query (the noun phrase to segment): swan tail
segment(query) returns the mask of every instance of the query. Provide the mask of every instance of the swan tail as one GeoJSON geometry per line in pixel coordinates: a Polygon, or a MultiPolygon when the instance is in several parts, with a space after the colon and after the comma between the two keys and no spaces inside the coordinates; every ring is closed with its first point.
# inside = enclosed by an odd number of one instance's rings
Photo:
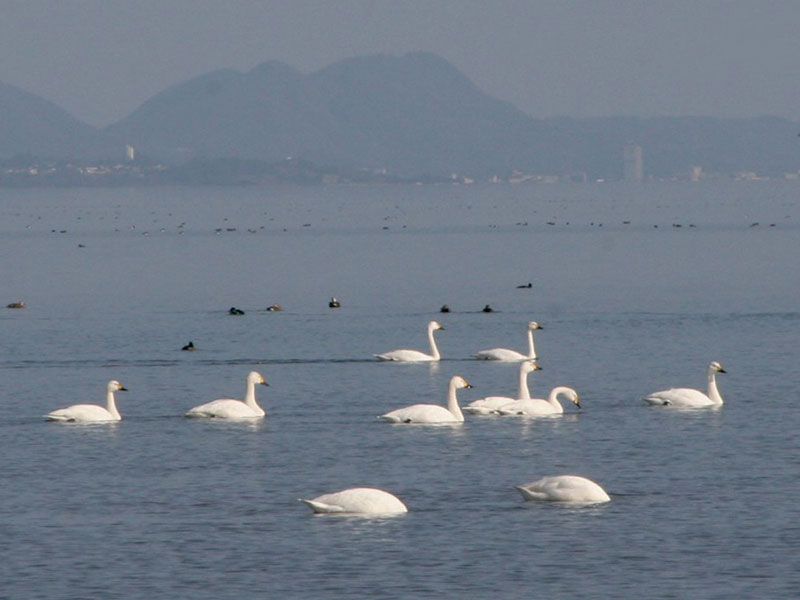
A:
{"type": "Polygon", "coordinates": [[[49,421],[63,422],[67,422],[73,420],[73,419],[65,415],[54,413],[51,413],[44,415],[44,418],[49,421]]]}
{"type": "Polygon", "coordinates": [[[667,406],[671,404],[670,400],[661,397],[655,396],[646,396],[641,399],[648,404],[652,405],[663,406],[667,406]]]}
{"type": "Polygon", "coordinates": [[[316,513],[340,513],[345,511],[341,506],[332,505],[317,501],[304,499],[297,499],[302,502],[308,506],[316,513]]]}

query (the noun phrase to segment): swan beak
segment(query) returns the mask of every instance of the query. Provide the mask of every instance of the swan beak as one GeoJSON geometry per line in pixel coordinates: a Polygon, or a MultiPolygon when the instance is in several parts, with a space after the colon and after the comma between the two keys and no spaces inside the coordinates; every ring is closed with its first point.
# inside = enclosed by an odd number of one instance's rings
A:
{"type": "Polygon", "coordinates": [[[264,380],[263,380],[259,383],[262,385],[269,387],[269,384],[264,380]]]}
{"type": "Polygon", "coordinates": [[[727,372],[724,368],[720,367],[718,370],[719,373],[727,373],[727,372]]]}
{"type": "Polygon", "coordinates": [[[121,385],[120,386],[118,389],[118,391],[128,391],[128,389],[121,385]]]}
{"type": "Polygon", "coordinates": [[[579,398],[577,398],[574,400],[574,404],[580,409],[582,408],[580,402],[579,398]]]}

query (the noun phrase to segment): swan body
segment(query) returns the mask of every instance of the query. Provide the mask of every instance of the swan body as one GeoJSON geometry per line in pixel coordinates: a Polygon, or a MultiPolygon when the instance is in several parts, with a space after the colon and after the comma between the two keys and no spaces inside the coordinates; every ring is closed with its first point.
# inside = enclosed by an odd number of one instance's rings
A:
{"type": "Polygon", "coordinates": [[[647,404],[683,408],[698,408],[720,406],[724,403],[718,390],[715,377],[716,373],[727,373],[718,361],[712,361],[709,366],[707,372],[708,392],[704,393],[698,390],[689,388],[675,388],[654,392],[642,398],[647,404]]]}
{"type": "Polygon", "coordinates": [[[75,405],[62,409],[56,410],[45,415],[46,419],[51,421],[85,423],[119,421],[121,420],[121,416],[116,407],[114,395],[115,391],[128,391],[119,381],[112,380],[108,382],[106,390],[106,407],[88,404],[81,404],[75,405]]]}
{"type": "Polygon", "coordinates": [[[379,360],[386,361],[411,362],[440,361],[440,354],[434,338],[433,332],[437,330],[443,330],[444,328],[441,324],[436,321],[430,321],[427,326],[427,333],[430,349],[430,355],[417,350],[405,349],[400,349],[380,354],[375,355],[379,360]]]}
{"type": "Polygon", "coordinates": [[[558,476],[548,476],[524,485],[515,487],[521,494],[526,501],[543,501],[592,504],[610,501],[610,497],[600,485],[584,477],[573,475],[560,475],[558,476]]]}
{"type": "Polygon", "coordinates": [[[311,508],[315,513],[334,514],[396,514],[409,512],[402,501],[392,494],[382,490],[373,488],[351,488],[337,492],[322,495],[310,500],[304,499],[299,500],[311,508]]]}
{"type": "Polygon", "coordinates": [[[453,376],[449,383],[446,407],[438,405],[426,404],[417,404],[395,410],[378,417],[390,423],[424,423],[428,424],[447,423],[458,423],[464,421],[464,416],[458,404],[456,393],[456,389],[469,388],[473,387],[465,379],[459,376],[453,376]]]}
{"type": "Polygon", "coordinates": [[[188,417],[234,419],[255,418],[264,417],[265,411],[256,403],[255,392],[255,384],[268,385],[263,376],[255,371],[251,371],[247,377],[245,400],[229,399],[218,399],[195,407],[189,410],[184,416],[188,417]]]}
{"type": "MultiPolygon", "coordinates": [[[[500,407],[515,401],[515,398],[504,396],[490,396],[473,401],[463,408],[471,414],[486,415],[494,413],[500,407]]],[[[527,377],[530,372],[542,369],[538,365],[532,361],[520,362],[518,393],[516,399],[530,399],[530,394],[527,381],[527,377]]]]}
{"type": "Polygon", "coordinates": [[[480,351],[472,356],[479,360],[514,361],[525,360],[535,360],[537,357],[535,349],[533,331],[542,328],[536,321],[530,321],[527,326],[528,350],[527,355],[507,348],[496,348],[480,351]]]}
{"type": "Polygon", "coordinates": [[[500,415],[531,416],[542,416],[563,414],[564,412],[562,405],[558,400],[559,396],[564,396],[576,406],[580,408],[579,396],[575,390],[569,387],[563,386],[559,386],[552,389],[547,400],[534,398],[516,400],[501,406],[496,410],[500,415]]]}

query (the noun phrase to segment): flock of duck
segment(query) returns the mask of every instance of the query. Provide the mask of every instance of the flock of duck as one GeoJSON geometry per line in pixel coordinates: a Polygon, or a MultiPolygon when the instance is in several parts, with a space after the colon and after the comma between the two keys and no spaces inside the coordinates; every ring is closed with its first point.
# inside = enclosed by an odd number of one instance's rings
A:
{"type": "MultiPolygon", "coordinates": [[[[559,415],[565,412],[558,398],[564,397],[580,409],[579,394],[571,387],[559,386],[552,389],[547,399],[531,398],[527,382],[528,374],[538,369],[533,332],[542,328],[536,321],[530,321],[526,327],[528,351],[523,353],[507,348],[495,348],[479,351],[471,356],[478,360],[508,361],[520,362],[517,397],[488,396],[472,402],[463,409],[470,414],[534,417],[559,415]]],[[[393,514],[408,512],[404,503],[391,493],[376,488],[351,488],[310,499],[299,499],[317,513],[366,514],[393,514]]],[[[575,475],[557,475],[547,477],[516,487],[526,501],[546,501],[582,504],[594,504],[610,501],[610,497],[600,485],[586,478],[575,475]]],[[[408,424],[447,424],[464,422],[464,416],[457,398],[457,390],[472,387],[463,377],[457,375],[450,378],[445,406],[434,404],[414,404],[382,414],[379,418],[389,423],[408,424]]],[[[256,385],[268,385],[264,377],[255,370],[247,375],[244,399],[221,398],[193,407],[184,414],[191,418],[244,419],[263,418],[266,414],[256,401],[256,385]]],[[[721,406],[723,401],[716,384],[715,374],[725,372],[720,362],[712,361],[707,370],[707,392],[689,388],[675,388],[653,392],[641,398],[646,404],[682,408],[704,408],[721,406]]],[[[110,380],[106,388],[106,406],[79,404],[50,412],[44,418],[50,421],[77,423],[96,423],[121,421],[115,402],[115,392],[128,391],[119,381],[110,380]]],[[[414,362],[439,361],[441,357],[433,333],[444,328],[438,321],[430,321],[427,326],[429,353],[411,349],[399,349],[374,355],[379,361],[414,362]]]]}

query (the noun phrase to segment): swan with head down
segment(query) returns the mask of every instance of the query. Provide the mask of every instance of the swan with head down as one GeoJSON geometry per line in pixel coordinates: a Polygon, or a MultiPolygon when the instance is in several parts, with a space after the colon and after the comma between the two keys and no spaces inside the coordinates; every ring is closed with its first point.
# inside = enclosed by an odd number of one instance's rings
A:
{"type": "Polygon", "coordinates": [[[559,415],[564,413],[564,409],[559,401],[559,396],[563,396],[573,403],[576,407],[581,408],[578,394],[574,389],[564,386],[557,386],[552,389],[547,399],[532,398],[516,400],[499,407],[496,412],[499,414],[509,416],[544,416],[559,415]]]}
{"type": "Polygon", "coordinates": [[[46,419],[51,421],[83,423],[121,421],[121,416],[116,407],[114,393],[115,391],[128,391],[119,381],[112,380],[108,382],[106,390],[106,407],[89,404],[80,404],[53,411],[44,416],[46,419]]]}
{"type": "Polygon", "coordinates": [[[546,476],[538,480],[516,487],[526,501],[540,501],[559,502],[579,504],[592,504],[608,502],[611,498],[600,485],[584,477],[573,475],[546,476]]]}
{"type": "Polygon", "coordinates": [[[530,394],[527,379],[530,372],[541,370],[541,368],[538,364],[532,361],[525,361],[520,363],[519,374],[518,392],[516,399],[511,397],[503,396],[490,396],[473,401],[463,408],[464,410],[472,414],[483,415],[495,414],[496,410],[505,405],[520,399],[530,399],[530,394]]]}
{"type": "Polygon", "coordinates": [[[430,355],[417,350],[407,349],[400,349],[374,355],[380,360],[385,361],[412,362],[440,361],[440,354],[433,335],[434,331],[445,329],[438,321],[430,321],[427,326],[427,333],[430,350],[430,355]]]}
{"type": "Polygon", "coordinates": [[[718,390],[715,377],[716,373],[727,373],[718,361],[712,361],[708,367],[707,372],[707,394],[692,388],[674,388],[660,391],[649,394],[642,399],[651,405],[667,406],[681,408],[694,408],[717,407],[723,405],[723,400],[718,390]]]}
{"type": "Polygon", "coordinates": [[[355,514],[368,515],[382,515],[406,513],[407,509],[403,502],[391,493],[375,488],[350,488],[341,491],[322,495],[310,500],[299,499],[316,513],[321,514],[338,514],[351,515],[355,514]]]}
{"type": "Polygon", "coordinates": [[[460,423],[464,421],[464,416],[459,406],[456,394],[457,389],[469,388],[473,387],[462,377],[454,375],[449,382],[446,408],[440,405],[426,404],[417,404],[402,408],[383,414],[379,418],[391,423],[418,423],[425,424],[460,423]]]}
{"type": "Polygon", "coordinates": [[[537,357],[535,349],[533,331],[538,330],[543,328],[535,321],[530,321],[527,326],[528,351],[527,355],[521,353],[507,348],[496,348],[480,351],[471,356],[479,360],[515,361],[536,359],[537,357]]]}
{"type": "Polygon", "coordinates": [[[246,391],[244,401],[236,399],[219,399],[194,407],[184,414],[187,417],[233,419],[259,418],[265,416],[265,411],[256,403],[255,384],[269,386],[263,376],[255,371],[251,371],[246,378],[246,391]]]}

